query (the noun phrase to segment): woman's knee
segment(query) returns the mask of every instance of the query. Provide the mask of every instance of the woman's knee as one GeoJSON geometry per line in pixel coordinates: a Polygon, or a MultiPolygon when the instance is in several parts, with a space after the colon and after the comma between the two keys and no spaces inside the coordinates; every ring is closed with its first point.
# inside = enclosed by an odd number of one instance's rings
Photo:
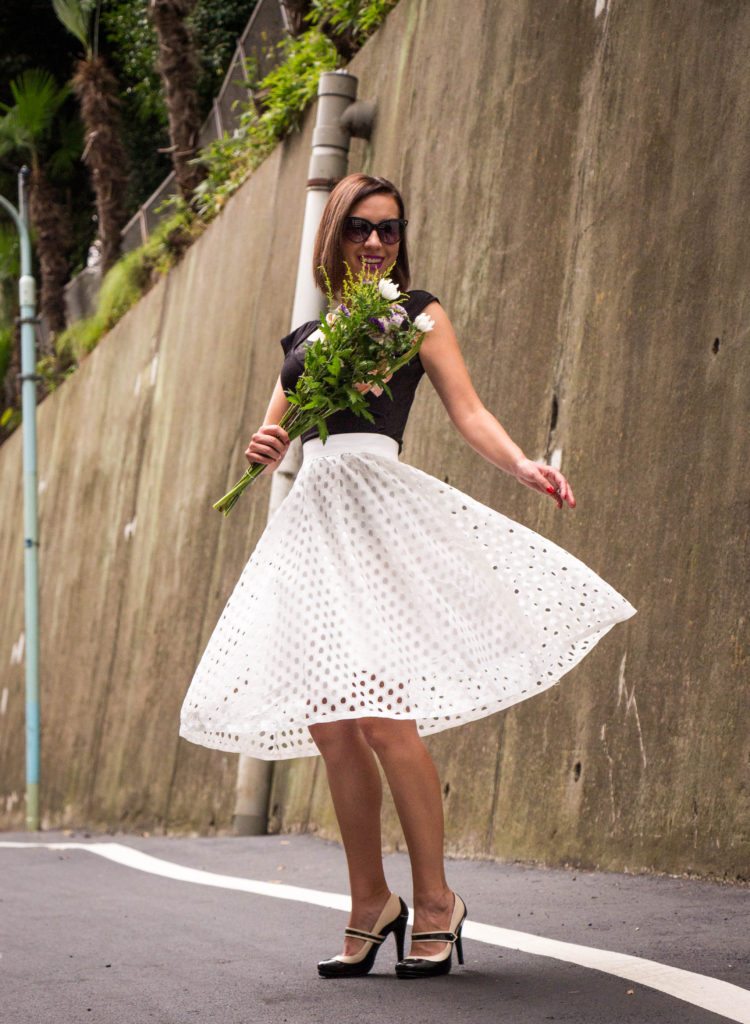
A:
{"type": "Polygon", "coordinates": [[[325,723],[318,723],[307,727],[321,755],[327,760],[350,755],[356,744],[362,742],[362,737],[356,720],[343,720],[325,723]]]}
{"type": "Polygon", "coordinates": [[[410,748],[423,745],[416,727],[416,722],[412,720],[398,720],[372,717],[359,719],[359,727],[364,738],[371,748],[379,755],[397,751],[406,753],[410,748]]]}

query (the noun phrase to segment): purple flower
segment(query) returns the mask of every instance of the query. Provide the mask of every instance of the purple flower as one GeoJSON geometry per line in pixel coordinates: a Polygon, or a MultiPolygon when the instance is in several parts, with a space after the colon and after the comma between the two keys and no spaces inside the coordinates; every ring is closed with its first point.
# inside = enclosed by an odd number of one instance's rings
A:
{"type": "Polygon", "coordinates": [[[381,318],[375,317],[370,317],[369,320],[376,325],[379,331],[384,334],[387,332],[387,325],[386,321],[381,318]]]}

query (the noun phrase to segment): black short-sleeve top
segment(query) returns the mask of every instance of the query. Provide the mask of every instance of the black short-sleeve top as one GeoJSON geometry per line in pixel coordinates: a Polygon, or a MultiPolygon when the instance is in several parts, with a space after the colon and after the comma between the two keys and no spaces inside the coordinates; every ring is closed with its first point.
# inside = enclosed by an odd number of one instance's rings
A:
{"type": "MultiPolygon", "coordinates": [[[[418,384],[425,371],[418,352],[413,359],[395,373],[388,383],[393,395],[392,401],[385,391],[378,397],[369,392],[364,396],[374,419],[374,423],[347,410],[342,410],[331,415],[325,422],[330,434],[353,432],[368,432],[385,434],[398,442],[399,455],[403,447],[403,434],[418,384]]],[[[294,388],[303,370],[307,339],[319,325],[319,320],[305,322],[280,341],[285,356],[280,376],[283,389],[288,391],[294,388]]],[[[413,290],[402,304],[412,320],[422,312],[429,303],[440,300],[427,291],[413,290]]],[[[319,435],[318,427],[314,426],[301,435],[302,442],[319,435]]]]}

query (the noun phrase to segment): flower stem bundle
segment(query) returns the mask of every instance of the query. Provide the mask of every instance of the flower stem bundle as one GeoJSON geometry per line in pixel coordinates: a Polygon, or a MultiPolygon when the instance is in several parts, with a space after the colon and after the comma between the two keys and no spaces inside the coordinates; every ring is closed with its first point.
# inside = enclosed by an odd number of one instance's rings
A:
{"type": "MultiPolygon", "coordinates": [[[[304,368],[294,388],[286,392],[289,405],[279,422],[292,440],[315,425],[323,442],[329,437],[326,420],[336,412],[347,409],[372,423],[375,419],[364,396],[367,389],[384,390],[392,401],[393,395],[386,381],[417,354],[424,336],[435,325],[430,317],[422,313],[412,322],[399,300],[405,297],[389,277],[370,277],[364,269],[356,278],[348,266],[342,288],[342,303],[326,314],[321,314],[320,325],[306,340],[304,368]]],[[[242,492],[265,469],[266,463],[254,463],[228,493],[212,506],[227,516],[242,492]]],[[[335,302],[330,284],[327,278],[329,306],[335,302]]]]}

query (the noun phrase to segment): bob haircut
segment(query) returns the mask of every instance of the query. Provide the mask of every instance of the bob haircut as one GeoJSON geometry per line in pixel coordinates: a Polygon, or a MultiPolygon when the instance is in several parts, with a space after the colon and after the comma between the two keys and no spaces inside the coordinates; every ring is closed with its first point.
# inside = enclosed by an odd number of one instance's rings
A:
{"type": "MultiPolygon", "coordinates": [[[[313,255],[313,272],[316,284],[326,294],[326,285],[321,266],[328,275],[334,295],[340,291],[345,274],[345,263],[342,251],[342,238],[344,221],[358,202],[373,194],[385,194],[393,196],[397,204],[400,218],[404,218],[404,204],[401,194],[393,183],[382,177],[375,177],[361,173],[354,173],[345,177],[333,188],[323,212],[316,236],[313,255]]],[[[405,232],[401,239],[392,277],[402,292],[408,291],[410,280],[410,272],[405,232]]]]}

